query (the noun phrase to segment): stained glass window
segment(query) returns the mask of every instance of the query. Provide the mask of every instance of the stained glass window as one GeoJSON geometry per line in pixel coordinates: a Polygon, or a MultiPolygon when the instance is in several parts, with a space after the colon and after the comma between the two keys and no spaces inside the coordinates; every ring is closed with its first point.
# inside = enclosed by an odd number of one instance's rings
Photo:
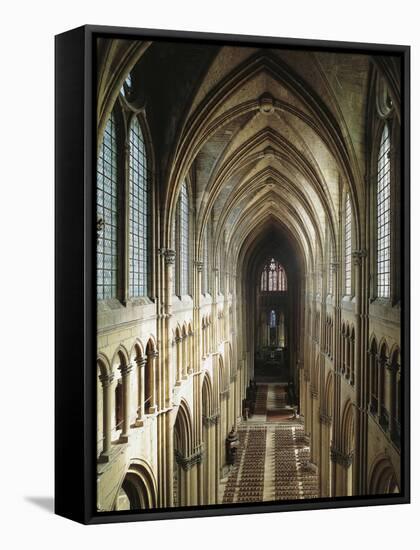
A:
{"type": "Polygon", "coordinates": [[[345,291],[345,295],[351,295],[352,285],[352,271],[351,267],[352,241],[352,212],[351,207],[350,196],[348,193],[346,197],[345,210],[345,223],[344,256],[345,291]]]}
{"type": "Polygon", "coordinates": [[[332,295],[333,294],[334,274],[333,257],[332,248],[332,244],[330,241],[329,267],[328,265],[328,294],[332,295]]]}
{"type": "Polygon", "coordinates": [[[115,115],[112,113],[106,125],[103,140],[99,152],[97,163],[97,195],[96,199],[97,219],[101,224],[101,228],[98,233],[97,250],[97,300],[113,298],[117,296],[118,242],[117,244],[118,233],[117,158],[117,144],[115,115]]]}
{"type": "Polygon", "coordinates": [[[271,310],[270,315],[270,328],[275,328],[276,326],[276,314],[274,310],[271,310]]]}
{"type": "Polygon", "coordinates": [[[262,273],[261,280],[261,290],[263,291],[267,290],[267,271],[265,268],[262,273]]]}
{"type": "Polygon", "coordinates": [[[149,240],[149,215],[150,207],[149,186],[145,143],[138,119],[134,117],[131,123],[129,135],[130,144],[129,167],[129,293],[130,297],[146,296],[148,292],[149,240]]]}
{"type": "Polygon", "coordinates": [[[122,86],[120,91],[123,96],[127,95],[125,94],[127,93],[129,94],[131,90],[132,86],[132,80],[131,73],[129,73],[122,86]]]}
{"type": "Polygon", "coordinates": [[[287,291],[287,280],[285,271],[283,267],[279,262],[272,258],[269,264],[265,266],[262,272],[261,279],[261,291],[287,291]]]}
{"type": "Polygon", "coordinates": [[[203,260],[202,283],[202,293],[205,294],[208,292],[208,268],[209,270],[208,261],[208,246],[207,227],[204,232],[203,253],[203,260]]]}
{"type": "Polygon", "coordinates": [[[388,126],[385,125],[382,133],[378,158],[377,196],[377,291],[378,297],[389,298],[390,294],[390,140],[388,126]]]}
{"type": "Polygon", "coordinates": [[[178,261],[179,283],[179,295],[187,295],[189,291],[189,240],[189,202],[188,191],[186,183],[184,182],[181,187],[178,203],[178,261]]]}

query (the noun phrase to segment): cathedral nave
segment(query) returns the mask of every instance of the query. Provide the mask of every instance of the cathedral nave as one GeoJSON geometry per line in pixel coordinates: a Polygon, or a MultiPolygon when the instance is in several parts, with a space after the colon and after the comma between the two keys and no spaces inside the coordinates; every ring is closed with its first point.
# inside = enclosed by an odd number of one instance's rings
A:
{"type": "Polygon", "coordinates": [[[166,40],[145,42],[126,39],[98,39],[97,52],[97,367],[97,509],[103,511],[221,505],[391,493],[400,491],[401,378],[403,373],[400,351],[400,145],[400,70],[397,58],[335,52],[166,40]]]}

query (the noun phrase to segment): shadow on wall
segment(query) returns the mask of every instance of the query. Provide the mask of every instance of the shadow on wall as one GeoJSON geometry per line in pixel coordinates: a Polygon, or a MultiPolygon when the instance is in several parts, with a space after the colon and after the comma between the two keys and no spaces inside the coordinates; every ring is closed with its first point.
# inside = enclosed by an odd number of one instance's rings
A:
{"type": "Polygon", "coordinates": [[[24,497],[26,501],[31,503],[46,511],[50,513],[54,513],[54,499],[53,497],[45,496],[28,496],[24,497]]]}

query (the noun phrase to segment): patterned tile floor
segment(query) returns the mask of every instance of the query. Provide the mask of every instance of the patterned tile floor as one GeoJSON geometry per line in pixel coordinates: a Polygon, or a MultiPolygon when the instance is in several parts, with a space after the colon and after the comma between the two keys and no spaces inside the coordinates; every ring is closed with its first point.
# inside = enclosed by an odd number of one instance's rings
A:
{"type": "Polygon", "coordinates": [[[223,503],[254,502],[284,500],[307,499],[318,497],[318,475],[309,466],[310,451],[304,441],[304,430],[302,424],[293,418],[293,411],[286,408],[284,387],[273,384],[258,385],[256,413],[252,418],[238,427],[239,447],[236,462],[220,485],[220,499],[223,503]]]}

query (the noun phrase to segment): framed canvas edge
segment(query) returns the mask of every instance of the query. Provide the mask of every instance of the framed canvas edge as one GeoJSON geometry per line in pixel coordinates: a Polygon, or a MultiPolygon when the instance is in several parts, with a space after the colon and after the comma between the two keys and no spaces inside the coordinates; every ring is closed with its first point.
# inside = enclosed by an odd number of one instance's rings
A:
{"type": "MultiPolygon", "coordinates": [[[[57,126],[57,83],[56,88],[56,165],[55,178],[56,200],[55,234],[56,238],[56,275],[64,255],[57,244],[72,238],[78,224],[83,225],[83,240],[80,244],[80,255],[83,259],[79,303],[84,306],[72,315],[66,314],[57,306],[59,288],[56,284],[55,305],[56,358],[55,363],[55,404],[56,504],[54,513],[85,524],[94,524],[250,514],[400,504],[410,504],[410,215],[410,45],[379,44],[227,34],[107,26],[85,25],[55,36],[57,45],[65,36],[77,34],[83,37],[83,74],[81,86],[83,93],[83,169],[79,175],[83,190],[83,204],[78,205],[79,216],[74,216],[72,224],[65,226],[57,217],[57,196],[61,187],[74,182],[69,174],[61,174],[58,168],[57,146],[62,138],[57,126]],[[243,46],[249,43],[306,49],[355,51],[360,53],[369,52],[374,55],[395,55],[401,57],[402,112],[401,121],[403,127],[401,148],[403,156],[401,188],[403,192],[402,209],[402,266],[404,271],[403,312],[401,316],[402,352],[404,367],[404,424],[402,431],[404,439],[401,454],[402,482],[403,490],[395,496],[391,495],[344,497],[289,503],[262,503],[255,505],[206,506],[124,513],[96,512],[96,457],[93,446],[96,417],[95,388],[89,367],[96,356],[96,302],[93,290],[93,256],[95,245],[93,188],[94,158],[96,143],[96,96],[93,92],[94,75],[93,71],[94,39],[112,37],[137,38],[221,42],[228,42],[243,46]],[[73,433],[72,439],[84,439],[79,453],[83,452],[82,476],[70,475],[72,482],[79,506],[67,509],[61,505],[57,506],[57,500],[61,501],[61,489],[69,484],[63,480],[63,470],[73,468],[73,460],[57,454],[57,445],[62,444],[63,435],[58,427],[64,416],[57,413],[58,401],[66,390],[67,377],[63,380],[63,357],[58,357],[57,340],[62,337],[63,325],[77,325],[83,318],[83,340],[81,344],[85,361],[76,368],[79,384],[77,396],[73,401],[73,409],[80,408],[84,420],[82,434],[73,433]]],[[[56,80],[61,68],[56,52],[56,80]]],[[[67,417],[67,425],[72,433],[75,429],[67,417]]]]}

